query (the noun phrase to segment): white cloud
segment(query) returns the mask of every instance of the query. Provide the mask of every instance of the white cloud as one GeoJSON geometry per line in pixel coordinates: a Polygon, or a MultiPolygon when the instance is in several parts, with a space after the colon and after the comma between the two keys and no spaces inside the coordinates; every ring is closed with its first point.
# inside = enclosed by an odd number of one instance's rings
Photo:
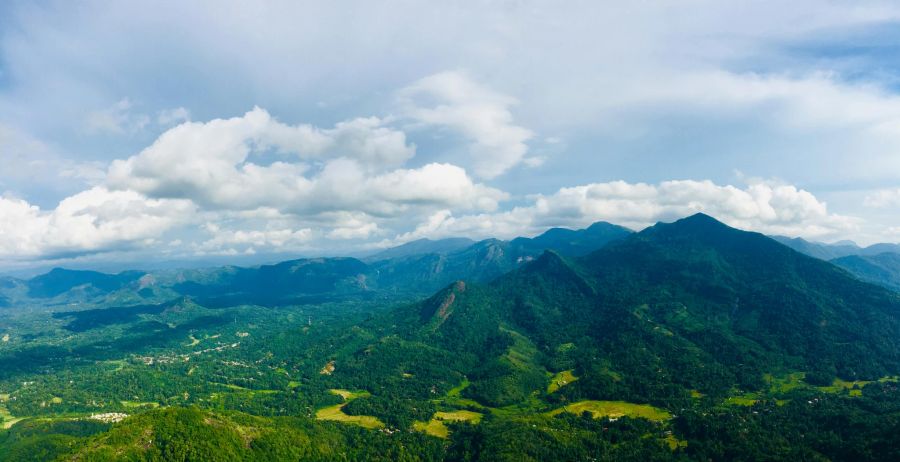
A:
{"type": "Polygon", "coordinates": [[[190,120],[190,111],[183,107],[177,107],[177,108],[161,110],[157,114],[157,123],[162,126],[169,126],[180,123],[185,122],[190,120]]]}
{"type": "Polygon", "coordinates": [[[87,114],[85,124],[89,133],[129,134],[138,132],[144,129],[151,120],[146,114],[133,113],[133,104],[128,98],[124,98],[107,108],[87,114]]]}
{"type": "Polygon", "coordinates": [[[23,200],[0,197],[0,259],[17,259],[29,257],[43,257],[66,254],[79,254],[139,244],[145,245],[158,238],[167,231],[190,222],[196,209],[189,201],[148,199],[133,191],[110,191],[101,187],[96,187],[64,199],[53,211],[45,211],[23,200]]]}
{"type": "Polygon", "coordinates": [[[257,248],[272,248],[283,251],[301,248],[310,241],[313,236],[313,231],[308,228],[299,229],[285,228],[251,229],[225,229],[217,223],[208,223],[203,227],[212,237],[200,244],[197,248],[199,254],[219,253],[233,251],[238,252],[237,247],[243,248],[243,252],[255,252],[257,248]]]}
{"type": "Polygon", "coordinates": [[[109,171],[108,182],[114,188],[135,190],[153,197],[190,199],[208,209],[248,210],[264,207],[295,213],[316,213],[334,211],[358,211],[378,215],[394,215],[421,206],[448,206],[492,211],[507,196],[498,190],[474,183],[463,169],[449,164],[430,164],[414,169],[390,169],[393,165],[404,162],[414,155],[414,147],[407,144],[404,133],[383,126],[378,118],[357,119],[337,124],[334,129],[323,130],[307,125],[286,125],[275,120],[264,110],[256,108],[241,117],[214,120],[206,123],[185,123],[166,132],[151,146],[130,159],[113,161],[109,171]],[[255,156],[259,157],[272,150],[279,152],[283,160],[264,165],[251,162],[255,156]]]}
{"type": "Polygon", "coordinates": [[[772,234],[818,238],[841,236],[857,230],[861,222],[857,218],[829,213],[826,205],[808,192],[789,185],[773,182],[753,182],[742,188],[729,185],[718,185],[710,181],[680,180],[663,182],[657,185],[619,181],[563,188],[551,195],[534,195],[532,204],[497,213],[455,216],[448,210],[439,210],[412,231],[398,236],[390,243],[398,243],[424,237],[468,236],[478,238],[494,236],[507,238],[538,233],[554,226],[579,228],[600,220],[640,229],[659,221],[669,221],[699,212],[707,213],[734,227],[772,234]]]}
{"type": "Polygon", "coordinates": [[[424,78],[397,92],[402,115],[420,124],[457,131],[471,142],[469,149],[476,174],[487,179],[495,178],[521,162],[528,151],[527,141],[534,135],[531,131],[514,123],[510,107],[516,103],[515,99],[499,93],[479,84],[460,72],[442,72],[424,78]]]}
{"type": "Polygon", "coordinates": [[[740,73],[723,71],[678,73],[666,76],[667,86],[652,85],[649,81],[638,80],[628,89],[610,96],[606,104],[618,106],[665,105],[700,108],[719,113],[735,112],[747,109],[761,109],[773,120],[781,123],[783,128],[812,129],[852,128],[875,134],[889,134],[893,136],[900,134],[900,98],[876,85],[842,82],[832,73],[816,72],[803,76],[789,76],[774,74],[740,73]]]}
{"type": "Polygon", "coordinates": [[[864,198],[863,205],[867,207],[876,208],[900,207],[900,188],[893,189],[884,189],[878,190],[868,195],[864,198]]]}

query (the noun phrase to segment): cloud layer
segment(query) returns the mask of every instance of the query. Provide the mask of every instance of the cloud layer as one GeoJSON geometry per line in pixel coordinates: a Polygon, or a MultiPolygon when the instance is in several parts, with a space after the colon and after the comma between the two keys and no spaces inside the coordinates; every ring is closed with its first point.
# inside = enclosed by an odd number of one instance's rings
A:
{"type": "Polygon", "coordinates": [[[174,258],[220,254],[334,254],[421,237],[536,234],[548,226],[582,226],[601,219],[637,227],[703,210],[739,227],[824,240],[850,238],[864,243],[898,239],[897,187],[900,183],[900,59],[894,42],[900,9],[894,2],[762,1],[744,5],[702,0],[673,4],[539,1],[416,4],[389,1],[342,4],[273,3],[263,9],[236,2],[126,3],[12,3],[0,7],[0,260],[24,262],[66,255],[146,252],[174,258]]]}
{"type": "MultiPolygon", "coordinates": [[[[135,155],[111,162],[103,184],[65,198],[54,210],[45,211],[20,199],[0,198],[0,259],[51,258],[124,249],[162,247],[170,255],[234,255],[261,252],[305,252],[340,248],[341,242],[355,241],[358,248],[396,244],[422,237],[508,237],[537,233],[551,226],[580,227],[602,220],[637,228],[703,211],[739,227],[771,233],[823,238],[841,236],[856,230],[860,220],[828,212],[827,205],[809,192],[787,184],[755,180],[742,187],[693,180],[669,181],[653,184],[618,181],[564,187],[553,193],[518,197],[519,206],[505,206],[513,197],[506,192],[473,180],[464,168],[445,161],[407,167],[416,158],[416,146],[408,142],[403,120],[413,119],[467,132],[466,144],[476,143],[496,165],[522,161],[527,130],[507,127],[511,119],[502,109],[463,105],[460,115],[439,117],[428,111],[406,119],[354,118],[324,129],[308,124],[285,124],[258,106],[238,117],[200,122],[184,122],[164,132],[152,144],[135,155]],[[501,134],[492,140],[508,139],[494,143],[480,139],[496,128],[501,134]],[[481,110],[501,115],[470,119],[466,115],[481,110]],[[517,148],[517,156],[509,156],[508,147],[517,148]]],[[[421,80],[400,92],[414,94],[441,81],[464,86],[449,100],[474,99],[502,106],[510,101],[474,84],[459,84],[460,74],[446,73],[421,80]]],[[[483,166],[484,156],[472,164],[483,166]]]]}
{"type": "Polygon", "coordinates": [[[789,185],[772,182],[755,181],[742,188],[730,185],[718,185],[710,181],[682,180],[662,182],[656,185],[620,181],[562,188],[554,194],[533,196],[530,204],[499,213],[454,216],[450,210],[439,210],[414,230],[384,244],[392,244],[424,237],[445,237],[461,235],[480,237],[495,236],[509,238],[523,234],[534,234],[555,226],[572,228],[585,227],[596,221],[606,221],[638,229],[663,221],[671,221],[699,212],[707,213],[733,226],[777,235],[800,236],[818,239],[832,238],[856,231],[860,223],[857,218],[828,213],[827,206],[808,192],[789,185]]]}

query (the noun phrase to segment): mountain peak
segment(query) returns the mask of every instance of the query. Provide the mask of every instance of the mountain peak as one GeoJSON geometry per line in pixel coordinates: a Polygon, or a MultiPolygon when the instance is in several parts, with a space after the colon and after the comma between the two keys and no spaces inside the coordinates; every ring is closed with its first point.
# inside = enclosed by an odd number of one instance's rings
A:
{"type": "Polygon", "coordinates": [[[692,224],[717,225],[728,226],[711,216],[702,212],[699,212],[676,221],[675,223],[692,224]]]}
{"type": "Polygon", "coordinates": [[[727,225],[709,215],[702,213],[695,214],[669,223],[660,222],[641,233],[647,235],[672,236],[681,236],[686,235],[699,236],[710,236],[710,234],[737,233],[744,232],[727,225]]]}

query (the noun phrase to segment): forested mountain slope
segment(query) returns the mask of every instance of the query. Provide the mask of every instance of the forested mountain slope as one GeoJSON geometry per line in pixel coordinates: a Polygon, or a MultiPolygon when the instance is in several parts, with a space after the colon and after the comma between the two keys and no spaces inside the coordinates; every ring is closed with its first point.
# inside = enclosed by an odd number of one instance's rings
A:
{"type": "MultiPolygon", "coordinates": [[[[123,299],[140,286],[167,301],[119,306],[69,306],[53,310],[48,319],[29,311],[4,328],[0,356],[0,424],[0,462],[22,454],[39,454],[38,460],[442,460],[454,461],[629,460],[898,460],[900,422],[900,293],[859,280],[834,264],[803,255],[761,234],[736,230],[702,214],[626,235],[584,255],[568,232],[554,231],[547,237],[570,254],[544,250],[503,274],[499,264],[527,245],[488,240],[452,252],[391,258],[395,270],[354,259],[306,259],[259,267],[156,274],[110,292],[123,299]],[[423,288],[453,273],[466,275],[425,297],[399,296],[404,286],[423,288]],[[98,423],[97,412],[111,413],[120,423],[98,423]],[[420,270],[427,260],[442,269],[436,274],[420,270]]],[[[11,281],[7,293],[20,297],[27,282],[11,281]]]]}
{"type": "Polygon", "coordinates": [[[832,263],[845,269],[861,279],[875,284],[879,284],[894,290],[900,291],[900,253],[885,252],[880,254],[868,256],[848,256],[832,260],[832,263]]]}

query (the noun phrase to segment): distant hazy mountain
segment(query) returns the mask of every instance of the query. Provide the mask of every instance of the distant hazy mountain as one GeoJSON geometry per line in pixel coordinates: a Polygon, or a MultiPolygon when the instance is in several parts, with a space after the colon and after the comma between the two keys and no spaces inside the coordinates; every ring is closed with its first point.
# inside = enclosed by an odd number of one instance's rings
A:
{"type": "Polygon", "coordinates": [[[887,252],[900,253],[900,244],[882,243],[874,244],[867,247],[861,247],[851,241],[841,241],[830,244],[808,241],[802,238],[792,238],[781,236],[770,236],[775,240],[799,252],[824,260],[831,260],[852,255],[872,256],[887,252]]]}
{"type": "Polygon", "coordinates": [[[184,295],[199,297],[200,304],[219,305],[259,304],[264,305],[290,303],[304,296],[337,296],[368,290],[368,277],[369,267],[361,261],[353,258],[316,258],[286,261],[276,264],[247,268],[227,267],[215,270],[185,272],[199,277],[178,282],[171,288],[184,295]]]}
{"type": "Polygon", "coordinates": [[[553,228],[534,238],[517,238],[510,241],[510,247],[520,254],[538,255],[547,249],[551,249],[564,256],[582,256],[601,248],[610,242],[625,238],[634,232],[623,227],[605,222],[597,222],[585,229],[575,230],[560,228],[553,228]]]}
{"type": "Polygon", "coordinates": [[[376,261],[426,254],[444,254],[456,251],[470,246],[476,242],[467,238],[449,238],[440,240],[420,239],[395,247],[387,249],[365,258],[366,261],[376,261]]]}
{"type": "Polygon", "coordinates": [[[830,260],[850,255],[858,255],[864,250],[852,242],[842,241],[841,243],[829,244],[808,241],[802,238],[791,238],[783,236],[770,236],[775,240],[797,251],[816,258],[824,260],[830,260]]]}
{"type": "Polygon", "coordinates": [[[76,288],[84,286],[88,290],[107,292],[117,290],[137,281],[147,273],[137,271],[128,271],[116,274],[109,274],[92,271],[69,270],[60,268],[56,268],[45,274],[33,278],[27,281],[28,296],[36,298],[49,298],[57,296],[76,288]]]}
{"type": "MultiPolygon", "coordinates": [[[[584,255],[633,233],[623,227],[601,222],[582,230],[554,228],[534,238],[517,238],[511,241],[492,239],[475,242],[465,238],[453,238],[434,241],[423,239],[385,250],[362,261],[350,257],[296,259],[275,264],[249,267],[226,266],[202,269],[168,270],[153,272],[128,271],[117,274],[109,274],[91,271],[56,269],[26,281],[27,296],[33,298],[52,298],[68,293],[80,300],[87,296],[102,296],[133,285],[134,293],[124,294],[159,301],[180,295],[194,297],[201,304],[212,306],[229,306],[245,304],[271,305],[317,303],[330,299],[352,296],[371,296],[381,291],[421,294],[430,293],[458,279],[473,281],[488,281],[530,261],[548,249],[570,256],[584,255]]],[[[11,297],[8,293],[0,293],[4,300],[11,297]]],[[[16,282],[9,282],[10,288],[16,287],[16,282]]]]}
{"type": "Polygon", "coordinates": [[[863,280],[877,284],[900,291],[900,253],[887,252],[875,255],[855,255],[843,257],[832,260],[833,263],[847,270],[856,276],[863,280]]]}
{"type": "Polygon", "coordinates": [[[372,264],[377,273],[377,278],[381,287],[399,289],[435,290],[459,279],[477,282],[486,282],[533,260],[547,250],[552,250],[564,256],[578,256],[587,254],[632,234],[632,230],[603,222],[597,222],[586,229],[578,230],[554,228],[534,238],[519,237],[509,241],[487,239],[455,251],[444,253],[410,254],[405,257],[379,261],[372,264]]]}

